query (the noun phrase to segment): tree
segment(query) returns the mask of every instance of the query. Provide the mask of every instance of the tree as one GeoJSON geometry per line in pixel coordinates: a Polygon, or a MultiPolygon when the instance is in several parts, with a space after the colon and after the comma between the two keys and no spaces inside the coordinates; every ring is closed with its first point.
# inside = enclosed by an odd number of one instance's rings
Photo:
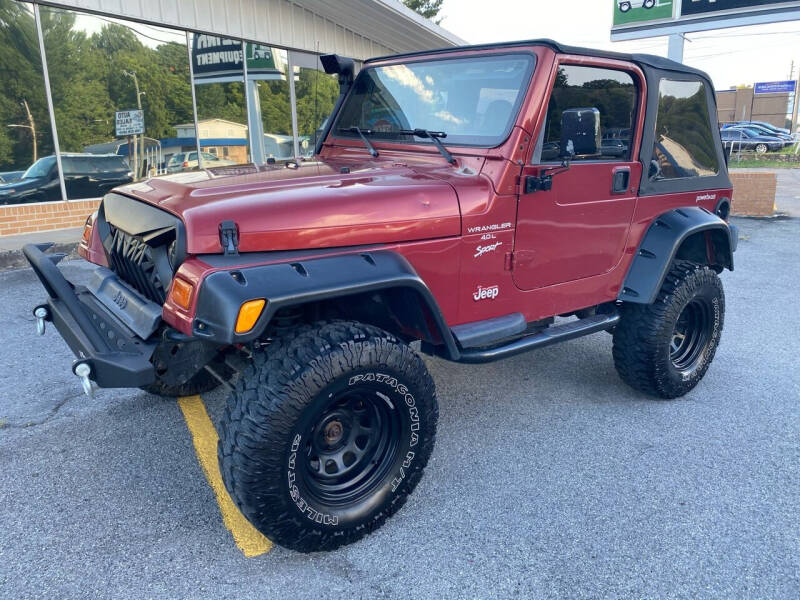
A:
{"type": "Polygon", "coordinates": [[[437,25],[441,23],[442,19],[435,19],[441,10],[442,6],[444,0],[403,0],[405,5],[427,19],[433,20],[437,25]]]}

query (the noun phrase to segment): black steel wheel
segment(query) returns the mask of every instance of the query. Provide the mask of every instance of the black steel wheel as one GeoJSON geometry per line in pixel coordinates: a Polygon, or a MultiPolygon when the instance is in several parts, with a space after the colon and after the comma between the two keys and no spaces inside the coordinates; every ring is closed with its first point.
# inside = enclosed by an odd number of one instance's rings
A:
{"type": "Polygon", "coordinates": [[[675,325],[670,343],[670,359],[676,370],[683,371],[693,368],[705,350],[712,335],[713,317],[713,308],[711,304],[706,298],[698,297],[689,302],[682,311],[675,325]]]}
{"type": "Polygon", "coordinates": [[[707,266],[677,260],[668,273],[657,299],[653,305],[627,304],[622,306],[622,318],[614,331],[613,353],[616,368],[622,379],[636,389],[661,398],[675,398],[683,395],[696,386],[708,370],[717,349],[724,322],[725,299],[721,281],[715,272],[707,266]]]}
{"type": "Polygon", "coordinates": [[[385,394],[369,385],[364,385],[351,389],[343,389],[335,393],[331,392],[329,400],[311,415],[302,435],[306,447],[298,456],[299,465],[297,471],[310,495],[325,504],[343,506],[358,502],[371,495],[397,459],[405,415],[385,394]]]}
{"type": "Polygon", "coordinates": [[[329,550],[355,541],[379,527],[402,506],[420,479],[434,444],[438,412],[434,384],[422,360],[412,349],[381,329],[349,321],[300,326],[275,338],[267,348],[254,352],[253,363],[244,371],[230,397],[221,426],[218,454],[224,483],[240,510],[259,530],[276,543],[301,551],[329,550]]]}

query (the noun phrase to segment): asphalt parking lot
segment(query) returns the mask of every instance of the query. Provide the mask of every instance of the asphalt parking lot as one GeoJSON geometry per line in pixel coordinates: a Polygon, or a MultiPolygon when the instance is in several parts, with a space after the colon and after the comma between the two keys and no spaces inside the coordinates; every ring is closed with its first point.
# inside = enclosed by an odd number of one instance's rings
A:
{"type": "MultiPolygon", "coordinates": [[[[356,544],[329,554],[303,555],[277,548],[247,559],[223,524],[218,504],[200,466],[183,413],[176,402],[135,391],[101,391],[92,399],[85,398],[69,368],[73,356],[53,329],[37,338],[30,309],[45,294],[29,269],[0,273],[0,593],[3,598],[599,598],[732,598],[797,599],[800,595],[800,323],[796,306],[800,295],[800,218],[735,221],[742,228],[735,272],[723,275],[728,300],[725,327],[718,355],[703,383],[685,398],[669,402],[651,400],[624,386],[613,369],[610,336],[602,333],[487,366],[463,366],[430,359],[441,409],[438,443],[424,478],[406,507],[380,531],[356,544]]],[[[223,391],[203,397],[210,416],[217,420],[224,402],[223,391]]],[[[68,275],[80,277],[86,265],[76,261],[63,266],[68,275]]]]}

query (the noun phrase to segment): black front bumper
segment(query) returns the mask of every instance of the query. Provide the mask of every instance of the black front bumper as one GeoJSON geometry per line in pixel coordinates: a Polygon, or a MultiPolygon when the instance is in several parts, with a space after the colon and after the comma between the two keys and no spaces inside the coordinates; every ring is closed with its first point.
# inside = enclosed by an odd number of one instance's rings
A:
{"type": "Polygon", "coordinates": [[[52,322],[77,358],[72,369],[78,364],[85,363],[91,367],[90,377],[100,388],[118,388],[147,386],[155,381],[155,371],[150,359],[156,346],[155,342],[142,340],[123,324],[121,320],[100,303],[97,298],[84,287],[75,285],[66,280],[52,259],[57,256],[44,254],[49,244],[38,245],[28,244],[22,250],[49,295],[47,302],[36,307],[44,307],[47,312],[46,320],[52,322]]]}

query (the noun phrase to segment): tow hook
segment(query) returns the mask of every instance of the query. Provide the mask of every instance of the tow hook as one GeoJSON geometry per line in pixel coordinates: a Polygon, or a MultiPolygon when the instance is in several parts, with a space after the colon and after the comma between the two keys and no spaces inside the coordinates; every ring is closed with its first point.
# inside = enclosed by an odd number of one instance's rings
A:
{"type": "Polygon", "coordinates": [[[49,311],[45,307],[41,306],[35,309],[34,314],[37,324],[37,331],[38,335],[43,336],[45,333],[45,329],[46,327],[45,322],[49,317],[49,311]]]}
{"type": "Polygon", "coordinates": [[[94,394],[94,390],[92,382],[89,378],[91,371],[90,365],[84,362],[76,364],[73,368],[74,374],[80,378],[83,390],[88,397],[92,398],[94,394]]]}

